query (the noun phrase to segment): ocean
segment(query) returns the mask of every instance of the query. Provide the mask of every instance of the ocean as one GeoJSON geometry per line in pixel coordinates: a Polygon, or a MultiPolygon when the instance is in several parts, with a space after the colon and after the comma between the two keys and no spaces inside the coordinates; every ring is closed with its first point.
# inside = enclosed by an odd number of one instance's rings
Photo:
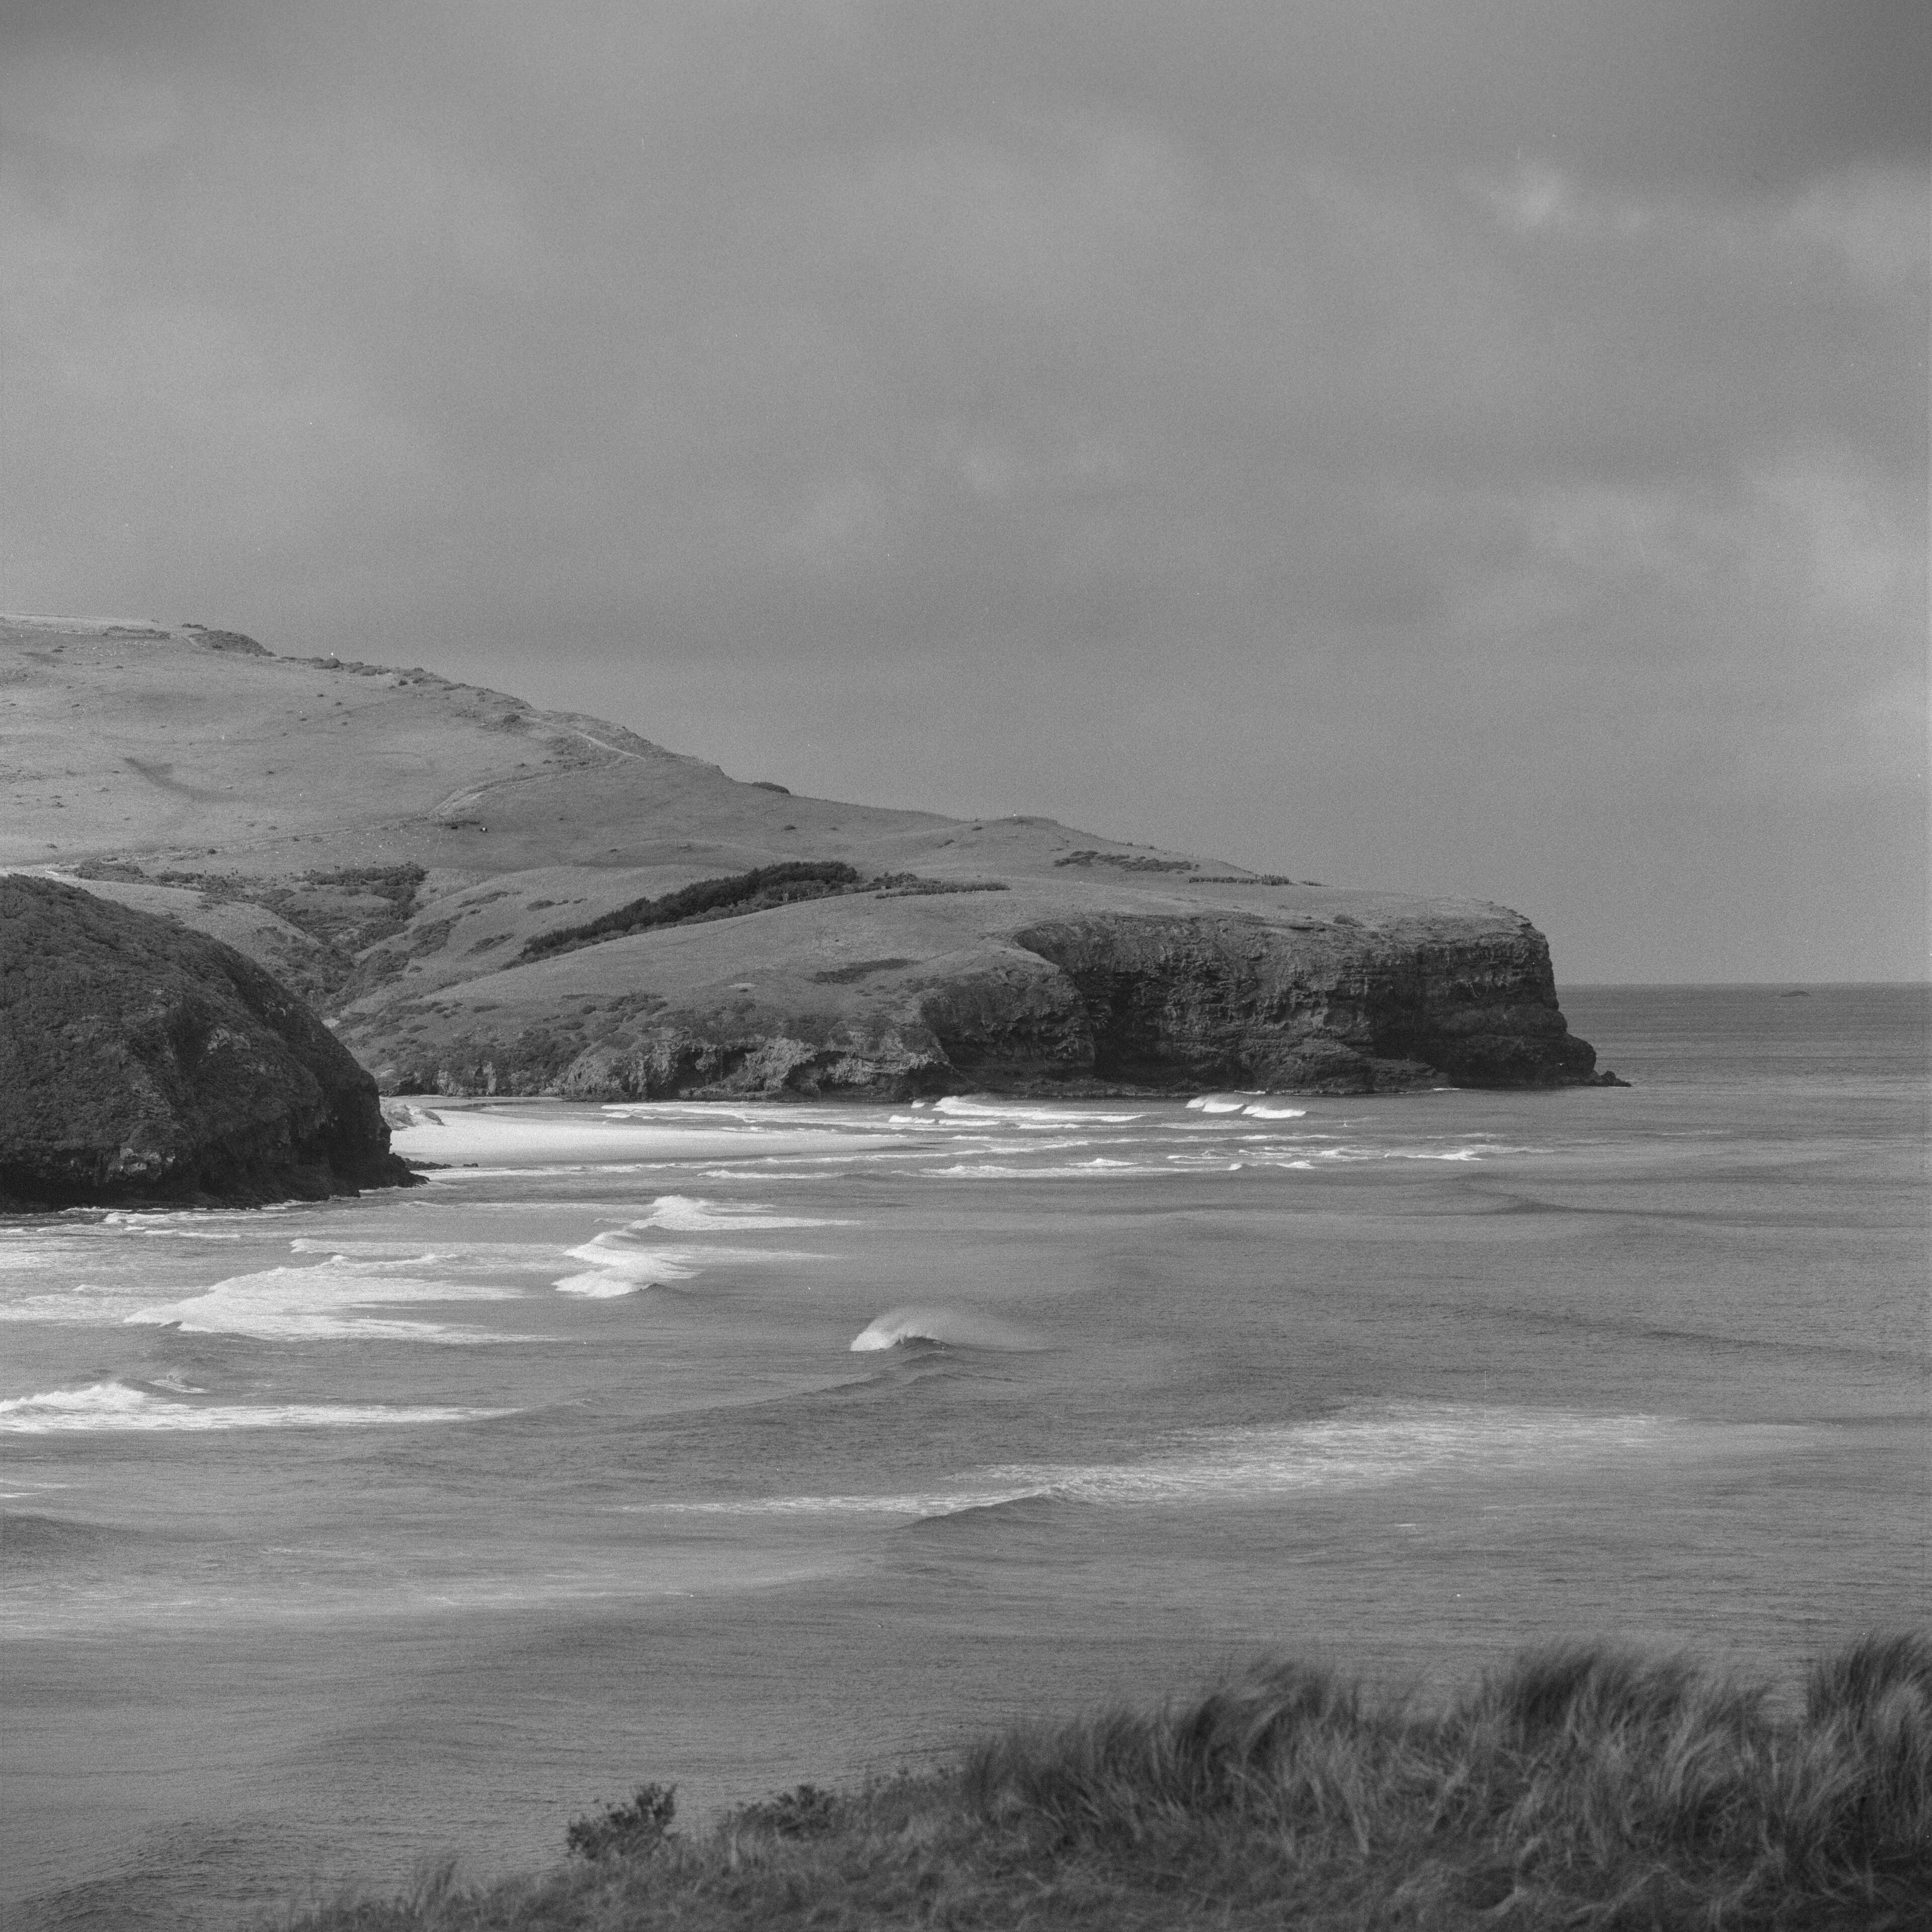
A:
{"type": "Polygon", "coordinates": [[[1924,1623],[1932,1601],[1932,1438],[1928,1407],[1927,988],[1570,988],[1564,1011],[1628,1090],[877,1106],[420,1102],[401,1150],[447,1164],[416,1190],[254,1212],[76,1213],[0,1222],[5,1924],[10,1928],[226,1925],[362,1886],[389,1891],[444,1852],[479,1877],[560,1856],[568,1822],[649,1780],[676,1784],[687,1821],[725,1803],[926,1762],[992,1726],[1179,1690],[1266,1649],[1427,1694],[1532,1644],[1600,1636],[1794,1678],[1807,1660],[1864,1630],[1924,1623]]]}

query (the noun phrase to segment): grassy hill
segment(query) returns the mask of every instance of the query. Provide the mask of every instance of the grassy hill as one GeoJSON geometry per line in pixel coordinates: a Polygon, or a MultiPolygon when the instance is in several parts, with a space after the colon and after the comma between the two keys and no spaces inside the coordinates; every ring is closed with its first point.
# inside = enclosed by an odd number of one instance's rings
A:
{"type": "Polygon", "coordinates": [[[673,1793],[655,1784],[571,1828],[574,1860],[547,1872],[472,1889],[443,1868],[403,1900],[346,1900],[292,1922],[296,1932],[767,1932],[779,1928],[995,1928],[1040,1932],[1242,1932],[1292,1926],[1300,1932],[1916,1932],[1932,1922],[1932,1642],[1912,1637],[1868,1641],[1816,1666],[1798,1712],[1779,1713],[1769,1687],[1705,1673],[1687,1664],[1585,1648],[1527,1657],[1439,1711],[1373,1701],[1334,1678],[1280,1660],[1158,1711],[1120,1711],[990,1738],[955,1765],[848,1792],[802,1788],[740,1810],[691,1836],[677,1833],[673,1793]]]}
{"type": "Polygon", "coordinates": [[[1096,1092],[1228,1084],[1363,1090],[1436,1082],[1551,1085],[1589,1078],[1594,1056],[1564,1028],[1544,940],[1522,916],[1496,905],[1339,889],[1103,839],[1038,818],[971,821],[802,797],[664,749],[621,728],[406,668],[275,656],[234,633],[100,620],[0,618],[0,866],[55,868],[104,896],[178,918],[247,951],[315,1002],[388,1089],[635,1097],[674,1094],[938,1092],[988,1086],[1096,1092]],[[748,874],[848,868],[836,892],[731,896],[748,874]],[[632,917],[682,893],[709,908],[692,917],[632,917]],[[559,940],[602,922],[594,944],[559,940]]]}

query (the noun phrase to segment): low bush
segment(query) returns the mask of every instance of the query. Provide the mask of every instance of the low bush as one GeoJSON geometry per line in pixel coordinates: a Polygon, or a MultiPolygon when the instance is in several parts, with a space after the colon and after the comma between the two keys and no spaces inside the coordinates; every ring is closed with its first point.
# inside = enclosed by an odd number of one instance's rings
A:
{"type": "Polygon", "coordinates": [[[640,898],[579,925],[557,928],[529,940],[518,957],[520,963],[644,931],[721,916],[740,916],[781,904],[836,892],[859,883],[857,871],[842,862],[790,861],[716,879],[701,880],[657,898],[640,898]]]}
{"type": "Polygon", "coordinates": [[[571,1854],[593,1861],[616,1856],[634,1857],[654,1851],[667,1835],[676,1813],[675,1788],[653,1783],[639,1786],[628,1804],[607,1807],[602,1813],[572,1820],[566,1832],[566,1849],[571,1854]]]}

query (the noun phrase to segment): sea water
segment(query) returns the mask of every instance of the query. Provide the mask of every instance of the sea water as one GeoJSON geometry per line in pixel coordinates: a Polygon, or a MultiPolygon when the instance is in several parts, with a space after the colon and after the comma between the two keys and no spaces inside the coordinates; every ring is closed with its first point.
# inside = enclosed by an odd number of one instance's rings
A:
{"type": "Polygon", "coordinates": [[[1923,1622],[1928,1606],[1924,989],[1572,989],[1565,1010],[1631,1088],[1060,1103],[957,1100],[908,1106],[424,1103],[400,1147],[443,1165],[417,1190],[256,1212],[76,1213],[0,1224],[0,1452],[4,1454],[5,1920],[10,1928],[220,1924],[359,1885],[392,1888],[445,1850],[478,1877],[558,1856],[568,1821],[649,1779],[678,1785],[680,1813],[926,1761],[993,1725],[1181,1688],[1265,1648],[1426,1694],[1534,1643],[1603,1636],[1781,1676],[1860,1631],[1923,1622]]]}

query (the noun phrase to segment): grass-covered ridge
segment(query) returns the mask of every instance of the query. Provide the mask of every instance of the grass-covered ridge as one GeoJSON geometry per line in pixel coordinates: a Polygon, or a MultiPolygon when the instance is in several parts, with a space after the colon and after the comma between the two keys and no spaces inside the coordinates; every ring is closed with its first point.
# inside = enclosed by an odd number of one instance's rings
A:
{"type": "Polygon", "coordinates": [[[1932,1639],[1868,1640],[1814,1669],[1798,1713],[1779,1714],[1766,1686],[1597,1647],[1536,1654],[1490,1676],[1444,1709],[1375,1698],[1329,1674],[1278,1660],[1152,1712],[1117,1711],[990,1738],[953,1766],[836,1793],[802,1787],[682,1835],[663,1786],[572,1827],[575,1856],[548,1872],[472,1890],[442,1871],[403,1900],[340,1903],[291,1922],[313,1932],[574,1932],[769,1928],[1627,1928],[1627,1932],[1920,1929],[1932,1924],[1932,1639]]]}

